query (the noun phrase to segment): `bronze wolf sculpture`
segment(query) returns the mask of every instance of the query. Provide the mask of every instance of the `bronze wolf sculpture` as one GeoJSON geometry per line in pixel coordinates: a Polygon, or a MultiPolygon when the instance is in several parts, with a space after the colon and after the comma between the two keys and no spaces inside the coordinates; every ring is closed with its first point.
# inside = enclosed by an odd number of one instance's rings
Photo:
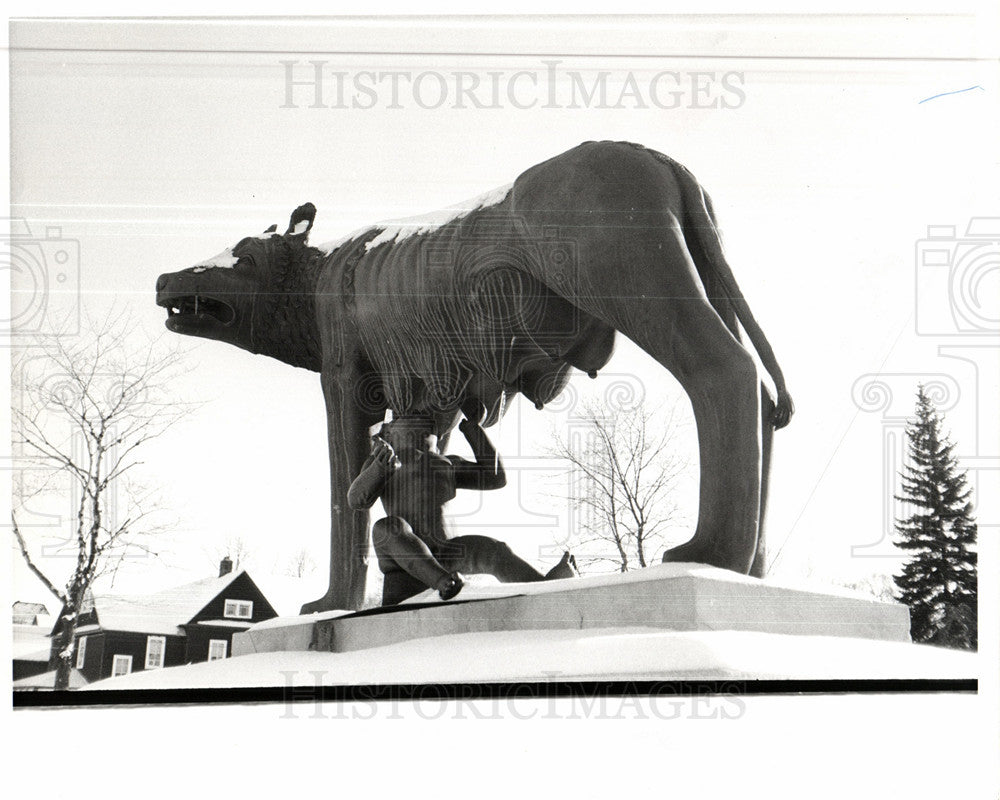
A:
{"type": "Polygon", "coordinates": [[[699,514],[693,539],[666,552],[663,560],[699,562],[756,575],[763,570],[763,520],[772,432],[788,423],[794,409],[781,371],[724,258],[710,199],[688,169],[660,153],[630,143],[588,142],[525,171],[510,186],[439,221],[376,226],[324,247],[307,243],[317,209],[309,203],[294,210],[287,232],[248,237],[213,259],[157,279],[157,303],[168,310],[167,328],[178,333],[216,339],[319,373],[326,403],[331,472],[332,523],[329,590],[302,611],[358,607],[363,601],[369,537],[367,511],[350,509],[346,493],[369,453],[369,430],[386,412],[433,414],[442,440],[461,417],[460,407],[480,402],[488,427],[503,414],[509,398],[520,391],[539,408],[562,391],[571,366],[594,375],[610,359],[616,331],[630,338],[676,377],[692,402],[700,450],[699,514]],[[739,322],[775,384],[776,398],[760,383],[752,356],[740,342],[739,322]]]}

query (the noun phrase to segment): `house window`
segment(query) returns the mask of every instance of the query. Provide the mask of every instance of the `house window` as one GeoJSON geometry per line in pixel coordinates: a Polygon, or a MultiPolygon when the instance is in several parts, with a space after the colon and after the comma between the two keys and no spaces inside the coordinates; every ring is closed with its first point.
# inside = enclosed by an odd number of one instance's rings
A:
{"type": "Polygon", "coordinates": [[[85,661],[86,646],[88,637],[86,635],[78,638],[77,645],[76,663],[75,665],[76,669],[83,669],[85,661]]]}
{"type": "Polygon", "coordinates": [[[145,668],[149,669],[164,667],[164,657],[166,641],[165,636],[149,636],[147,639],[147,644],[145,660],[145,668]]]}
{"type": "Polygon", "coordinates": [[[228,644],[227,640],[211,639],[213,640],[209,640],[208,661],[225,659],[227,656],[228,648],[228,644]]]}
{"type": "Polygon", "coordinates": [[[116,677],[126,675],[130,673],[132,669],[132,655],[121,655],[117,654],[113,656],[112,677],[116,677]]]}
{"type": "Polygon", "coordinates": [[[231,600],[225,600],[224,613],[224,618],[245,619],[252,619],[253,604],[251,601],[231,600]]]}

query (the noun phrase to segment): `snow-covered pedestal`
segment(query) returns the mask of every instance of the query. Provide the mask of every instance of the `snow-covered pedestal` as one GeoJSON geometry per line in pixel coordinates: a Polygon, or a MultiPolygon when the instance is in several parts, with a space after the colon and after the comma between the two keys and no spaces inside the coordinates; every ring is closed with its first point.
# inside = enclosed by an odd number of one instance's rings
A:
{"type": "Polygon", "coordinates": [[[637,572],[530,584],[507,584],[466,588],[455,600],[443,604],[431,590],[396,607],[358,612],[336,612],[270,620],[233,637],[233,655],[299,650],[349,652],[431,637],[478,632],[581,629],[648,628],[681,632],[710,631],[737,631],[909,642],[909,611],[901,604],[880,602],[851,593],[774,583],[696,564],[663,564],[637,572]]]}
{"type": "Polygon", "coordinates": [[[693,564],[659,565],[639,572],[526,585],[481,585],[475,577],[455,600],[442,604],[431,591],[395,608],[331,612],[270,620],[234,637],[232,658],[140,672],[90,685],[89,689],[127,689],[269,687],[290,693],[295,688],[473,683],[609,681],[740,680],[899,680],[959,681],[965,691],[973,690],[980,670],[977,654],[909,643],[907,609],[849,593],[757,580],[693,564]]]}

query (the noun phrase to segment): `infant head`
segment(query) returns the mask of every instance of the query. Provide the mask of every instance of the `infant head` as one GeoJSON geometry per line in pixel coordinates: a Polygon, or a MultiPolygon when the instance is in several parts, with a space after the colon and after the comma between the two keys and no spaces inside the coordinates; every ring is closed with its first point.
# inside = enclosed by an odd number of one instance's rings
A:
{"type": "Polygon", "coordinates": [[[410,454],[417,450],[436,452],[437,444],[437,436],[434,431],[434,421],[432,417],[423,415],[398,416],[390,422],[382,426],[379,435],[389,443],[399,456],[410,454]]]}

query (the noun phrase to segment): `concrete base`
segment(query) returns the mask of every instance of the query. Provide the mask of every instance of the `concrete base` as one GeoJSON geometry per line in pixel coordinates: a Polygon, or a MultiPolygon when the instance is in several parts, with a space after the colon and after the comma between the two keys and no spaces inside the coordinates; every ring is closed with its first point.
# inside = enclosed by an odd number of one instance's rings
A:
{"type": "Polygon", "coordinates": [[[429,592],[396,607],[358,612],[333,612],[272,620],[233,636],[233,655],[306,649],[333,652],[347,652],[446,634],[497,631],[631,627],[640,626],[676,631],[751,631],[769,633],[843,637],[909,642],[909,613],[905,605],[879,602],[856,594],[782,585],[696,564],[663,564],[625,575],[608,575],[531,584],[509,584],[464,591],[453,602],[433,602],[436,596],[429,592]]]}

